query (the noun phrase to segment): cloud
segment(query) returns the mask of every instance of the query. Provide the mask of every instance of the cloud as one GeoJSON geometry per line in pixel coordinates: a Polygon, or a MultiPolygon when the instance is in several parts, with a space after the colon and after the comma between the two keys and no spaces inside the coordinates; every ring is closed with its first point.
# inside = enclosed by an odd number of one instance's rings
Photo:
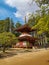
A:
{"type": "Polygon", "coordinates": [[[21,17],[22,15],[18,12],[17,12],[13,14],[17,17],[21,17]]]}
{"type": "Polygon", "coordinates": [[[34,11],[38,9],[38,8],[35,2],[32,3],[32,0],[5,0],[5,3],[12,7],[14,7],[18,10],[14,13],[15,16],[20,18],[20,17],[24,18],[24,16],[26,16],[31,13],[34,12],[36,12],[34,11]]]}

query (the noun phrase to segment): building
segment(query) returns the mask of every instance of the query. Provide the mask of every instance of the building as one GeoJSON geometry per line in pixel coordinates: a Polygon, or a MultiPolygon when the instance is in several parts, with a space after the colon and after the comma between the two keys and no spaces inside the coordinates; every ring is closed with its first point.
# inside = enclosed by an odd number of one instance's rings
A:
{"type": "Polygon", "coordinates": [[[16,31],[21,33],[21,34],[18,38],[19,42],[17,44],[16,42],[16,47],[23,48],[32,48],[37,40],[39,39],[37,38],[36,38],[29,33],[36,31],[35,29],[30,29],[32,28],[27,25],[29,24],[24,24],[26,25],[23,25],[15,30],[16,31]]]}

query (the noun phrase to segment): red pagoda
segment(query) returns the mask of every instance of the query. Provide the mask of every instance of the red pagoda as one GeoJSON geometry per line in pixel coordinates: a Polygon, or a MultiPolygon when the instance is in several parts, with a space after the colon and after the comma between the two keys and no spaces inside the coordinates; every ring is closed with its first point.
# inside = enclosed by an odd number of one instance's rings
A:
{"type": "Polygon", "coordinates": [[[35,38],[29,33],[37,30],[33,29],[30,28],[32,27],[30,27],[26,24],[24,25],[23,25],[15,30],[15,31],[20,32],[21,32],[21,34],[18,38],[19,41],[16,45],[16,47],[23,48],[32,48],[32,47],[37,39],[38,38],[35,38]]]}

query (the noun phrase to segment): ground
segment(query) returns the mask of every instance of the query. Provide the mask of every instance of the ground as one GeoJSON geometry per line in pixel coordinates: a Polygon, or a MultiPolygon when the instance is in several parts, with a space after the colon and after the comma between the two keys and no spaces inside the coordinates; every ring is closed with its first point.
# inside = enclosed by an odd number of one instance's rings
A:
{"type": "Polygon", "coordinates": [[[31,52],[23,53],[18,53],[15,55],[11,57],[4,58],[0,59],[0,65],[49,65],[49,49],[39,49],[41,50],[37,49],[39,50],[31,50],[31,52]]]}

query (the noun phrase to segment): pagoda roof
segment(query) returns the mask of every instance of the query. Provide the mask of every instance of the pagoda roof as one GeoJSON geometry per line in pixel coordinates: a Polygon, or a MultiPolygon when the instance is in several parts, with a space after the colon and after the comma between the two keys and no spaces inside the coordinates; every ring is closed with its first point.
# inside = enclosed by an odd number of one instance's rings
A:
{"type": "Polygon", "coordinates": [[[18,37],[18,40],[22,41],[26,41],[33,42],[37,40],[38,40],[40,39],[30,36],[25,36],[21,37],[18,37]]]}
{"type": "Polygon", "coordinates": [[[21,34],[19,37],[29,36],[32,37],[32,35],[28,34],[21,34]]]}
{"type": "Polygon", "coordinates": [[[16,29],[15,30],[15,31],[20,32],[30,32],[35,31],[35,29],[31,29],[31,28],[28,24],[24,24],[26,25],[23,25],[20,27],[16,29]]]}

